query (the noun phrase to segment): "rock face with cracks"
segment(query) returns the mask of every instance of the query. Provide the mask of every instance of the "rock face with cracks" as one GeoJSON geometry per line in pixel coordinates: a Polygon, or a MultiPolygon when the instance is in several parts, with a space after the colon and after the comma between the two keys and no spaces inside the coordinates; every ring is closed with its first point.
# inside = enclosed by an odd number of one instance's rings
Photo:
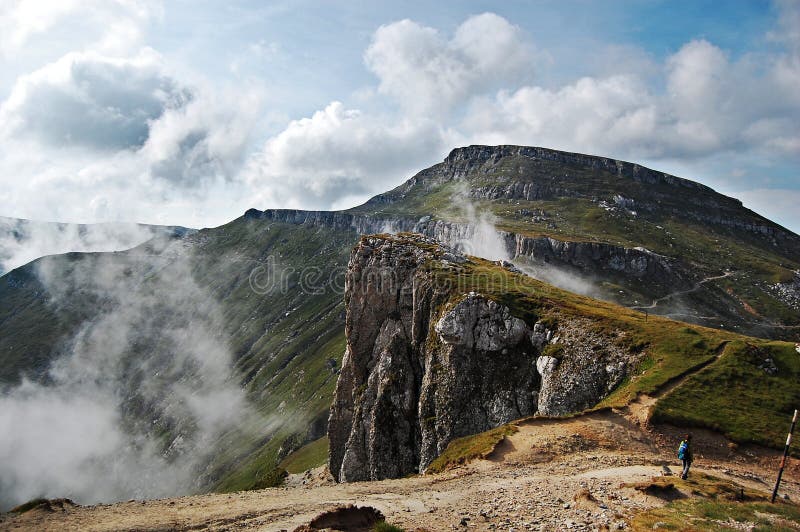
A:
{"type": "Polygon", "coordinates": [[[608,394],[628,372],[633,357],[617,347],[609,347],[599,334],[588,332],[588,320],[560,321],[556,332],[539,323],[527,323],[505,306],[479,293],[457,294],[452,286],[437,280],[428,267],[431,263],[458,264],[470,259],[423,236],[365,236],[351,253],[346,279],[346,350],[329,418],[330,471],[341,482],[392,478],[422,471],[456,438],[477,433],[537,412],[559,415],[591,406],[608,394]],[[557,348],[543,354],[549,344],[558,344],[557,348]]]}

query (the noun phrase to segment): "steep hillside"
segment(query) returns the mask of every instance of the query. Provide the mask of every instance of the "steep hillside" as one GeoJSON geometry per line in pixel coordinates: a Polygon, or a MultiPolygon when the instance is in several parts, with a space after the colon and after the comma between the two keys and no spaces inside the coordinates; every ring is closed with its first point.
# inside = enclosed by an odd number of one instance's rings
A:
{"type": "MultiPolygon", "coordinates": [[[[485,415],[479,426],[463,427],[457,416],[427,435],[428,458],[411,457],[412,470],[443,449],[450,438],[544,408],[548,395],[557,414],[592,405],[614,387],[607,401],[625,404],[640,392],[650,393],[676,375],[713,360],[723,343],[739,336],[652,317],[659,313],[772,338],[797,336],[800,295],[798,237],[703,186],[626,163],[547,150],[504,146],[462,148],[394,190],[346,212],[250,211],[230,224],[177,238],[158,238],[131,250],[114,253],[77,253],[43,258],[0,276],[0,419],[15,437],[0,441],[18,459],[0,464],[0,507],[35,496],[70,496],[86,501],[265,486],[281,481],[277,466],[296,449],[317,457],[346,344],[344,284],[348,255],[362,234],[413,230],[479,256],[508,259],[539,278],[592,296],[650,309],[651,317],[642,328],[644,313],[581,297],[514,273],[512,278],[534,283],[528,291],[508,292],[508,285],[485,285],[481,274],[472,289],[506,308],[529,329],[589,319],[591,335],[582,338],[578,321],[570,341],[606,345],[625,369],[580,400],[562,404],[564,389],[545,386],[541,371],[528,371],[525,391],[539,394],[485,415]],[[58,455],[30,442],[53,442],[61,449],[58,455]]],[[[710,423],[709,418],[681,419],[666,404],[657,414],[677,423],[710,423]]],[[[703,383],[725,384],[733,378],[713,364],[703,383]]],[[[476,259],[468,264],[480,273],[510,272],[476,259]]],[[[561,352],[552,337],[538,347],[555,360],[561,352]]],[[[743,342],[773,352],[760,339],[743,342]]],[[[783,360],[786,344],[780,344],[774,360],[783,360]]],[[[794,400],[791,386],[781,400],[794,400]]]]}
{"type": "Polygon", "coordinates": [[[618,160],[530,147],[508,146],[472,146],[453,150],[443,162],[420,172],[402,185],[355,208],[343,212],[249,211],[249,216],[296,223],[352,228],[362,234],[404,231],[419,232],[478,255],[510,259],[540,279],[583,294],[684,321],[770,338],[800,339],[800,236],[743,207],[740,201],[722,195],[701,184],[618,160]]]}
{"type": "MultiPolygon", "coordinates": [[[[81,475],[70,493],[81,501],[194,491],[200,489],[242,489],[268,479],[278,460],[305,442],[324,436],[330,401],[344,347],[342,292],[343,265],[356,233],[281,224],[264,224],[241,218],[220,228],[200,231],[183,239],[155,240],[132,250],[110,254],[71,254],[44,258],[0,277],[0,350],[3,354],[0,404],[21,436],[51,437],[56,445],[70,446],[55,430],[39,424],[38,404],[52,395],[84,398],[103,407],[101,412],[67,412],[75,427],[90,424],[86,417],[120,417],[110,428],[123,445],[134,444],[131,469],[151,459],[178,480],[164,481],[167,490],[155,489],[150,481],[124,466],[123,477],[82,486],[81,475]]],[[[6,463],[0,484],[0,507],[43,493],[56,494],[65,468],[44,460],[39,478],[36,468],[18,468],[6,463]]],[[[103,478],[103,469],[129,451],[113,446],[94,453],[92,443],[80,445],[79,459],[90,461],[89,472],[103,478]]]]}

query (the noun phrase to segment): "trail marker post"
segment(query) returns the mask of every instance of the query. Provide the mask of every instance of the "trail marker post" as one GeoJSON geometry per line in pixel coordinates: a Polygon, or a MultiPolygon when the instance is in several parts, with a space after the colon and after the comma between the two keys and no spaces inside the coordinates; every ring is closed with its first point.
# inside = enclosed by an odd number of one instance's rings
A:
{"type": "Polygon", "coordinates": [[[799,410],[795,409],[790,429],[787,438],[782,459],[781,461],[777,479],[771,498],[771,502],[774,503],[777,496],[778,491],[784,469],[788,455],[793,433],[796,425],[799,410]]]}

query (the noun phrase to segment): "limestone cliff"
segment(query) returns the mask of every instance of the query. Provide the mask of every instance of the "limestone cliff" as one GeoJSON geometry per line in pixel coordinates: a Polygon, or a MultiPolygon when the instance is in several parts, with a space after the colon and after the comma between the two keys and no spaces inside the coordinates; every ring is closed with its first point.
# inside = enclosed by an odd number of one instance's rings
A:
{"type": "Polygon", "coordinates": [[[445,282],[431,268],[469,276],[472,260],[445,246],[421,236],[364,236],[351,254],[346,277],[346,350],[329,419],[330,471],[339,482],[391,478],[424,470],[455,438],[482,431],[537,412],[556,416],[594,405],[622,380],[636,358],[592,330],[588,320],[564,319],[550,328],[532,318],[533,312],[517,313],[486,294],[458,291],[459,283],[445,282]]]}
{"type": "MultiPolygon", "coordinates": [[[[646,281],[661,295],[657,288],[667,286],[673,289],[684,289],[692,285],[696,279],[680,261],[653,252],[641,247],[632,248],[600,242],[567,241],[545,236],[531,237],[506,231],[498,230],[497,235],[510,258],[525,258],[535,263],[543,263],[572,268],[587,275],[602,275],[609,272],[617,273],[646,281]]],[[[386,217],[364,214],[355,214],[337,211],[307,211],[287,209],[274,209],[263,211],[251,209],[244,214],[247,219],[269,220],[284,223],[329,227],[340,230],[352,230],[360,234],[411,232],[418,233],[457,248],[474,237],[476,227],[469,223],[462,223],[424,217],[419,219],[407,217],[386,217]]]]}

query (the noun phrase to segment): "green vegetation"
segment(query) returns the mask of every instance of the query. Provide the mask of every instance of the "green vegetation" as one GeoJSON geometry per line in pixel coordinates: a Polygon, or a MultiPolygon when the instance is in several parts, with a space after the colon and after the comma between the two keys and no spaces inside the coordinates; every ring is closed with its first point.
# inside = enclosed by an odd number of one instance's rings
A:
{"type": "MultiPolygon", "coordinates": [[[[580,165],[515,155],[500,158],[492,157],[473,166],[465,176],[456,181],[446,178],[444,166],[437,165],[414,176],[414,186],[403,185],[385,195],[395,201],[365,204],[350,211],[359,214],[412,217],[427,215],[444,220],[467,221],[467,213],[454,197],[468,188],[474,193],[483,186],[495,191],[508,187],[529,184],[539,189],[538,199],[500,198],[489,200],[471,199],[476,212],[491,212],[499,229],[533,237],[546,236],[568,241],[605,243],[631,248],[640,246],[677,260],[689,267],[698,278],[716,275],[727,269],[734,273],[731,277],[708,283],[698,292],[671,302],[704,309],[702,313],[721,315],[729,327],[735,325],[760,336],[787,337],[790,332],[778,327],[769,327],[769,321],[787,325],[800,325],[800,315],[765,288],[765,283],[788,282],[800,268],[800,243],[797,236],[741,206],[739,202],[706,189],[687,189],[665,183],[641,182],[612,172],[580,165]],[[761,227],[773,231],[784,240],[778,240],[755,229],[761,227]],[[632,201],[630,209],[614,203],[619,195],[624,205],[632,201]]],[[[634,300],[646,301],[668,293],[672,287],[604,271],[600,283],[604,298],[634,306],[634,300]]]]}
{"type": "MultiPolygon", "coordinates": [[[[281,432],[270,437],[266,444],[256,448],[251,454],[239,458],[239,462],[231,467],[230,463],[231,455],[223,455],[217,458],[217,462],[225,474],[215,486],[213,490],[224,493],[267,488],[281,486],[286,475],[286,471],[276,465],[278,461],[278,449],[286,432],[281,432]]],[[[240,451],[235,451],[234,456],[240,451]]]]}
{"type": "MultiPolygon", "coordinates": [[[[240,218],[219,228],[203,230],[182,241],[175,241],[164,250],[148,244],[130,251],[110,254],[80,253],[48,257],[7,274],[0,283],[1,352],[0,387],[16,385],[24,374],[36,381],[45,380],[51,361],[67,350],[77,330],[118,306],[114,299],[106,299],[88,281],[118,272],[136,289],[136,295],[156,294],[169,289],[164,280],[189,274],[213,308],[221,329],[215,333],[230,354],[234,372],[255,411],[240,428],[221,435],[202,481],[207,490],[232,491],[277,484],[280,480],[278,462],[290,453],[322,435],[344,350],[343,275],[350,249],[358,237],[355,232],[268,222],[240,218]],[[59,276],[55,288],[63,292],[58,298],[46,296],[48,289],[37,279],[36,270],[42,264],[59,276]],[[265,283],[276,281],[272,290],[254,290],[250,277],[261,270],[265,283]]],[[[156,325],[147,327],[148,335],[131,343],[119,357],[120,395],[130,397],[122,421],[132,430],[145,431],[166,450],[179,432],[191,433],[192,427],[180,426],[141,397],[141,360],[171,359],[170,327],[177,310],[165,305],[147,309],[156,325]]],[[[180,379],[181,368],[175,368],[176,373],[162,372],[158,387],[180,379]]],[[[180,308],[181,319],[192,320],[193,308],[180,308]]],[[[207,301],[191,301],[201,314],[207,301]]]]}
{"type": "Polygon", "coordinates": [[[653,411],[652,420],[682,426],[693,426],[706,428],[721,432],[734,441],[756,443],[773,447],[781,447],[793,412],[800,404],[800,358],[791,343],[747,340],[737,340],[727,344],[719,360],[687,378],[683,384],[659,400],[653,411]],[[768,359],[773,362],[776,373],[772,375],[762,368],[769,366],[768,359]]]}
{"type": "Polygon", "coordinates": [[[293,474],[302,473],[306,471],[327,464],[329,443],[327,435],[302,447],[282,460],[278,466],[293,474]]]}
{"type": "Polygon", "coordinates": [[[35,508],[40,506],[45,505],[49,502],[47,498],[36,498],[17,506],[8,511],[10,513],[14,513],[21,514],[29,511],[35,508]]]}
{"type": "Polygon", "coordinates": [[[384,521],[380,521],[374,525],[374,532],[404,532],[403,528],[390,524],[389,524],[384,521]]]}
{"type": "Polygon", "coordinates": [[[456,465],[466,463],[477,458],[484,458],[494,450],[497,445],[507,436],[515,433],[519,430],[514,424],[507,424],[485,432],[456,439],[451,442],[445,451],[428,466],[425,473],[439,473],[456,465]]]}
{"type": "Polygon", "coordinates": [[[636,515],[630,524],[633,531],[656,530],[678,530],[709,531],[747,529],[765,532],[779,530],[800,530],[800,506],[792,503],[781,502],[776,504],[769,504],[768,494],[748,489],[709,475],[693,474],[691,478],[685,481],[671,477],[662,477],[636,487],[645,491],[660,488],[676,498],[663,507],[652,509],[636,515]],[[670,492],[668,486],[674,486],[670,492]]]}

